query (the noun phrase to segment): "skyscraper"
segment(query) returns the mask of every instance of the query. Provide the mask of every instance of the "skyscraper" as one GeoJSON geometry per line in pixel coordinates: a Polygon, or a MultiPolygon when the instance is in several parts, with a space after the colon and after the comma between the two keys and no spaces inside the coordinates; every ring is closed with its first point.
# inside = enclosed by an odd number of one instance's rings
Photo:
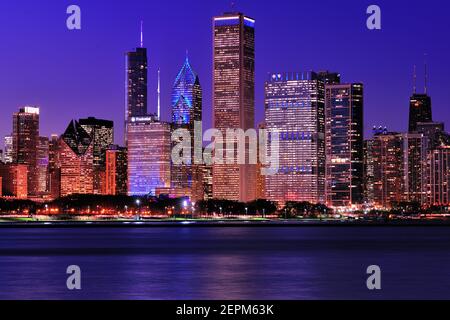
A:
{"type": "Polygon", "coordinates": [[[134,117],[130,119],[128,131],[128,140],[127,144],[128,150],[128,195],[156,195],[156,188],[170,188],[171,143],[171,127],[169,123],[159,122],[153,114],[145,117],[134,117]]]}
{"type": "Polygon", "coordinates": [[[102,190],[102,181],[104,181],[105,165],[105,153],[109,146],[113,144],[114,140],[114,125],[113,121],[98,119],[91,117],[84,119],[80,119],[79,123],[84,130],[91,136],[92,140],[94,161],[93,160],[94,168],[94,194],[100,194],[102,190]]]}
{"type": "Polygon", "coordinates": [[[132,117],[147,116],[148,90],[148,70],[147,49],[143,47],[143,39],[142,22],[141,24],[141,38],[140,47],[133,51],[127,53],[126,66],[126,103],[125,126],[125,141],[127,138],[127,124],[132,117]]]}
{"type": "Polygon", "coordinates": [[[13,162],[19,164],[23,164],[27,166],[28,170],[28,195],[37,195],[38,191],[38,176],[36,168],[37,160],[37,149],[39,138],[39,108],[27,106],[13,114],[13,162]]]}
{"type": "Polygon", "coordinates": [[[410,99],[409,116],[409,132],[413,133],[417,131],[417,125],[420,121],[420,123],[432,122],[432,111],[431,98],[428,94],[427,82],[428,78],[427,70],[427,66],[425,64],[425,77],[424,94],[418,94],[416,88],[416,68],[414,65],[414,83],[413,94],[410,99]]]}
{"type": "Polygon", "coordinates": [[[431,97],[426,94],[418,94],[414,93],[410,99],[409,127],[409,132],[412,133],[417,131],[417,124],[420,122],[432,122],[431,97]]]}
{"type": "MultiPolygon", "coordinates": [[[[245,131],[254,127],[254,114],[255,110],[254,103],[255,90],[254,86],[255,72],[255,20],[240,13],[228,13],[213,18],[213,119],[214,127],[222,132],[224,137],[227,129],[241,129],[245,131]]],[[[254,200],[256,196],[256,166],[248,163],[248,149],[247,147],[246,164],[213,164],[213,190],[214,198],[244,201],[254,200]]],[[[235,140],[224,139],[225,144],[236,145],[235,140]]],[[[217,148],[214,152],[222,152],[217,148]]],[[[228,151],[225,147],[224,154],[228,151]]],[[[235,153],[238,148],[234,147],[235,153]]]]}
{"type": "Polygon", "coordinates": [[[279,171],[274,175],[266,176],[266,196],[268,200],[280,202],[293,201],[307,201],[313,203],[325,203],[325,89],[324,82],[318,78],[317,74],[313,72],[300,73],[271,73],[265,84],[265,121],[268,132],[279,132],[279,171]]]}
{"type": "Polygon", "coordinates": [[[353,84],[342,84],[326,85],[326,195],[327,205],[335,207],[349,207],[353,205],[361,204],[363,200],[363,89],[363,85],[359,83],[353,84]]]}
{"type": "MultiPolygon", "coordinates": [[[[202,121],[202,90],[199,79],[193,70],[187,57],[174,82],[172,93],[172,129],[175,130],[182,128],[189,130],[191,135],[191,159],[192,159],[194,143],[194,121],[202,121]]],[[[193,188],[195,184],[200,181],[193,181],[197,175],[198,171],[197,165],[191,163],[178,165],[172,163],[171,174],[171,183],[174,188],[193,188]]]]}
{"type": "Polygon", "coordinates": [[[94,169],[93,164],[94,159],[92,138],[82,127],[77,121],[71,121],[65,132],[60,138],[58,152],[58,164],[60,171],[60,194],[62,197],[74,194],[94,194],[93,173],[94,169]]]}

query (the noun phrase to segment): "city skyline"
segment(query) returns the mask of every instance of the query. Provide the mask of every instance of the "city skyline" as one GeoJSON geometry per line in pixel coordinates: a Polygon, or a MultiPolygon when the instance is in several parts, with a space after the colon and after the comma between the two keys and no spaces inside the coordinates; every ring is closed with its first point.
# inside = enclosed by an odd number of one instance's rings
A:
{"type": "MultiPolygon", "coordinates": [[[[195,2],[190,9],[185,5],[169,10],[169,6],[156,6],[138,1],[136,7],[143,10],[123,8],[127,12],[136,12],[116,26],[109,22],[102,26],[97,25],[94,16],[102,13],[101,4],[90,4],[81,0],[79,4],[85,14],[86,19],[80,32],[70,33],[64,26],[64,17],[57,16],[58,6],[39,5],[34,11],[40,13],[43,20],[33,29],[28,26],[38,18],[19,26],[9,16],[0,23],[12,23],[17,32],[20,43],[6,35],[4,42],[7,47],[15,48],[15,53],[12,57],[6,52],[8,65],[3,68],[8,76],[1,80],[2,112],[7,115],[11,114],[24,105],[37,105],[41,111],[41,135],[48,136],[52,133],[63,134],[65,125],[72,119],[94,116],[98,118],[114,120],[116,128],[115,143],[123,144],[123,73],[125,52],[139,46],[139,22],[144,19],[145,45],[149,52],[149,112],[156,112],[157,90],[157,69],[161,67],[162,89],[162,119],[168,121],[170,113],[170,94],[172,82],[187,48],[204,87],[204,129],[211,126],[212,111],[211,84],[211,20],[213,16],[229,10],[229,3],[203,4],[201,12],[193,12],[201,5],[195,2]],[[183,21],[183,29],[177,22],[165,29],[154,25],[166,26],[164,19],[170,13],[180,15],[183,10],[197,18],[193,23],[183,21]],[[96,57],[102,56],[96,68],[91,68],[93,61],[86,56],[95,41],[101,42],[102,48],[95,47],[96,57]],[[43,38],[39,41],[32,39],[35,33],[44,30],[58,41],[43,38]],[[187,35],[188,30],[203,39],[193,46],[187,35]],[[37,74],[42,74],[42,67],[48,68],[48,78],[41,81],[37,74]],[[64,54],[55,58],[52,48],[62,47],[64,54]],[[94,86],[83,79],[96,77],[98,86],[94,86]],[[17,59],[21,61],[11,73],[10,64],[17,59]],[[161,40],[169,35],[180,41],[161,40]],[[67,65],[67,73],[58,72],[63,65],[67,65]],[[120,30],[115,37],[111,37],[116,27],[120,30]],[[35,65],[38,58],[41,65],[35,65]],[[42,49],[42,41],[47,43],[42,49]],[[29,50],[25,50],[22,46],[28,46],[29,50]],[[38,44],[40,49],[33,50],[38,44]]],[[[250,15],[257,20],[256,67],[256,124],[263,119],[264,80],[271,71],[324,70],[343,72],[343,82],[361,81],[365,87],[365,132],[367,138],[373,125],[386,125],[390,131],[406,131],[408,124],[408,100],[413,91],[412,68],[415,63],[418,67],[418,75],[422,74],[423,53],[428,53],[429,77],[429,94],[433,100],[433,118],[449,123],[449,115],[444,112],[450,97],[445,88],[450,80],[446,76],[449,67],[443,56],[448,44],[434,39],[445,33],[448,27],[439,28],[439,19],[434,19],[438,24],[435,34],[426,24],[409,21],[420,13],[419,9],[412,7],[408,17],[400,15],[401,4],[394,5],[381,1],[380,5],[383,9],[383,30],[370,33],[365,27],[365,6],[344,1],[338,11],[331,5],[306,4],[302,11],[310,11],[312,18],[296,13],[297,4],[287,1],[283,13],[250,3],[238,3],[236,9],[250,15]],[[329,11],[341,13],[347,20],[339,21],[339,26],[354,39],[358,39],[358,50],[364,59],[347,50],[325,53],[321,49],[327,39],[338,48],[347,48],[336,39],[327,38],[336,36],[335,31],[328,30],[323,40],[314,40],[318,50],[301,50],[301,45],[289,40],[289,36],[295,35],[304,30],[303,36],[310,40],[325,28],[330,28],[330,22],[321,23],[319,28],[306,28],[309,20],[329,11]],[[396,22],[396,29],[389,26],[393,13],[399,13],[398,20],[405,19],[405,28],[396,22]],[[422,39],[413,51],[405,43],[416,38],[422,39]],[[292,9],[281,25],[272,22],[280,15],[286,16],[287,9],[292,9]],[[374,48],[378,57],[372,52],[366,52],[369,44],[374,48]],[[387,111],[393,112],[391,117],[385,117],[387,111]],[[273,42],[273,46],[268,45],[268,38],[273,42]],[[293,19],[300,16],[305,19],[293,19]]],[[[0,133],[2,137],[12,132],[10,116],[2,116],[0,120],[0,133]]],[[[439,12],[432,4],[420,12],[424,15],[439,12]]],[[[7,4],[12,16],[19,13],[14,4],[7,4]]],[[[422,77],[418,76],[418,94],[422,91],[422,77]]],[[[122,9],[123,4],[112,4],[122,9]]],[[[0,144],[3,148],[3,138],[0,144]]]]}

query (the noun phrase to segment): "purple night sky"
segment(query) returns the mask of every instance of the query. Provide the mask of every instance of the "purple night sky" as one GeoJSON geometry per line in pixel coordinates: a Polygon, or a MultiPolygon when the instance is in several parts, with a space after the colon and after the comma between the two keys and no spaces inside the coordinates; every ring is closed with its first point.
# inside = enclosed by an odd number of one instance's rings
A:
{"type": "MultiPolygon", "coordinates": [[[[144,19],[145,45],[149,51],[149,112],[156,112],[157,67],[161,67],[162,85],[162,118],[168,121],[171,86],[188,50],[192,66],[199,75],[204,91],[204,127],[211,126],[212,17],[230,10],[230,0],[176,0],[160,1],[138,0],[16,0],[0,2],[1,55],[0,64],[0,137],[12,131],[12,113],[25,104],[38,105],[41,109],[41,135],[61,134],[71,119],[90,116],[114,120],[116,128],[116,143],[122,143],[124,110],[125,52],[139,45],[139,21],[144,19]],[[82,31],[69,31],[66,27],[66,8],[72,4],[80,5],[82,12],[82,31]]],[[[368,136],[373,125],[386,125],[391,130],[407,130],[409,96],[412,91],[412,72],[414,63],[418,65],[418,89],[423,87],[423,55],[427,52],[430,76],[429,91],[433,101],[434,120],[444,121],[450,126],[449,102],[450,98],[450,25],[448,21],[450,6],[446,1],[366,0],[314,1],[286,0],[275,1],[240,0],[234,8],[256,19],[256,109],[258,122],[263,119],[264,82],[269,71],[331,70],[341,72],[343,82],[363,82],[365,86],[365,129],[368,136]],[[366,28],[366,8],[372,4],[380,5],[382,12],[382,31],[371,31],[366,28]]]]}

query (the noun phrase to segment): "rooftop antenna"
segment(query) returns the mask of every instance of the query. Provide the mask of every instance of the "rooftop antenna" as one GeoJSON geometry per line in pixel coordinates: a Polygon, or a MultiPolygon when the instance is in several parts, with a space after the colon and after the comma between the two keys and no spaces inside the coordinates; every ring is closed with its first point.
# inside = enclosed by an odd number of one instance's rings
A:
{"type": "Polygon", "coordinates": [[[140,34],[140,48],[143,48],[144,46],[143,30],[143,22],[141,19],[140,34]]]}
{"type": "Polygon", "coordinates": [[[187,48],[186,50],[186,60],[190,59],[189,58],[189,52],[187,48]]]}
{"type": "Polygon", "coordinates": [[[158,96],[157,109],[157,114],[158,120],[161,120],[160,113],[161,110],[160,105],[161,100],[160,83],[160,69],[158,69],[158,85],[157,92],[158,96]]]}
{"type": "Polygon", "coordinates": [[[417,87],[416,85],[417,81],[416,66],[417,65],[414,65],[413,80],[413,93],[416,94],[417,92],[417,87]]]}
{"type": "Polygon", "coordinates": [[[425,77],[424,88],[425,94],[427,94],[428,88],[428,76],[427,59],[427,55],[425,52],[424,56],[425,72],[425,77]]]}

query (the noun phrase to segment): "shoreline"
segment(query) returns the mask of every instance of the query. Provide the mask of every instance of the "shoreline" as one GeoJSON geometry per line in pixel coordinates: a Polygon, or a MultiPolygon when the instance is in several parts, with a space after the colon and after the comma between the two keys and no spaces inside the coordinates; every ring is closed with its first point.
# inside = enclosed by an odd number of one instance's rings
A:
{"type": "Polygon", "coordinates": [[[307,227],[450,227],[450,220],[403,220],[381,221],[353,221],[327,220],[319,221],[309,220],[305,221],[273,220],[259,221],[243,220],[235,221],[223,220],[201,221],[186,220],[181,221],[99,221],[91,221],[10,221],[0,221],[0,229],[9,228],[162,228],[211,227],[307,227]]]}

